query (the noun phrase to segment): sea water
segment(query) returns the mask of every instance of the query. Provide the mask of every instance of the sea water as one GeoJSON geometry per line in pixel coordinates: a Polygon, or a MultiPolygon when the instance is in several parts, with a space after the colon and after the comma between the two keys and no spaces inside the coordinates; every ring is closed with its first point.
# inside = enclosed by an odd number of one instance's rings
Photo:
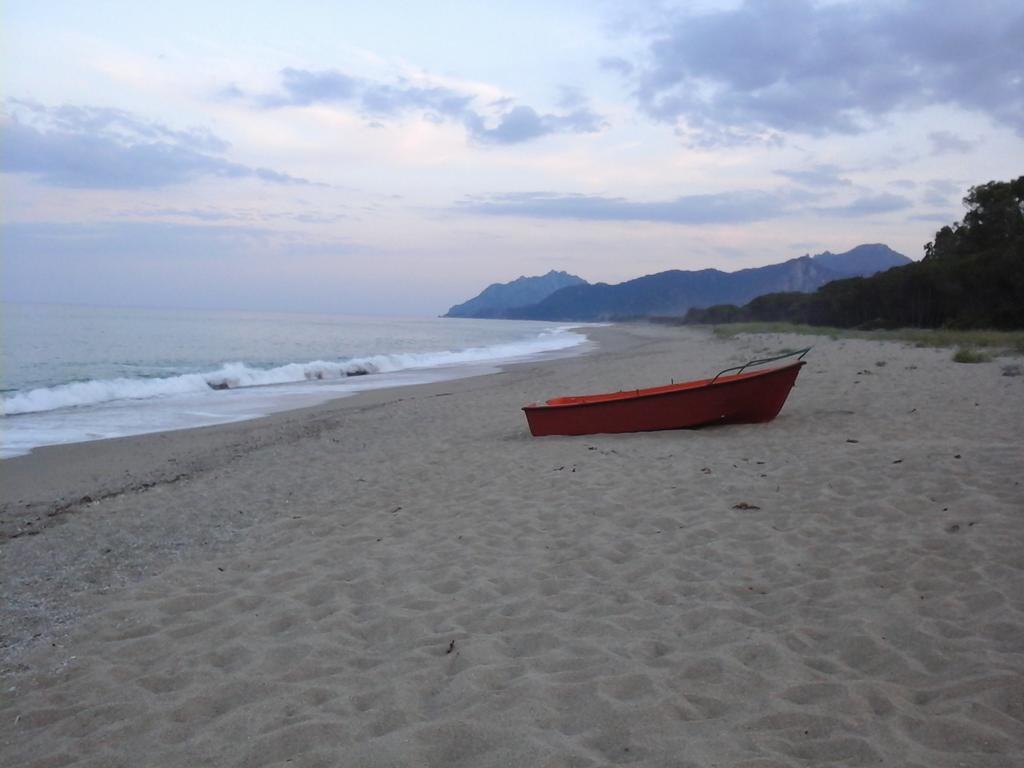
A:
{"type": "Polygon", "coordinates": [[[0,350],[0,457],[19,455],[39,446],[186,428],[253,418],[273,412],[307,406],[367,389],[426,382],[490,372],[503,363],[578,353],[588,347],[580,327],[540,322],[427,318],[421,319],[223,311],[134,309],[55,305],[5,304],[2,308],[2,346],[0,350]]]}

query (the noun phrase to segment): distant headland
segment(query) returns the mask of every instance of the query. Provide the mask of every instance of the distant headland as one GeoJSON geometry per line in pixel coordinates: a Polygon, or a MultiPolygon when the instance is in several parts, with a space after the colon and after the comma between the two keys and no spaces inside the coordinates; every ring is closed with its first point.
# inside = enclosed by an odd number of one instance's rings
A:
{"type": "Polygon", "coordinates": [[[572,321],[601,321],[659,316],[682,316],[692,308],[727,303],[744,303],[764,294],[780,291],[810,292],[831,281],[854,276],[866,276],[894,267],[910,264],[911,260],[881,244],[864,244],[842,253],[823,252],[814,256],[806,255],[780,263],[732,272],[709,269],[694,271],[672,270],[644,276],[618,284],[592,283],[565,272],[552,271],[543,276],[521,277],[508,283],[491,285],[474,298],[450,308],[445,317],[497,318],[572,321]]]}

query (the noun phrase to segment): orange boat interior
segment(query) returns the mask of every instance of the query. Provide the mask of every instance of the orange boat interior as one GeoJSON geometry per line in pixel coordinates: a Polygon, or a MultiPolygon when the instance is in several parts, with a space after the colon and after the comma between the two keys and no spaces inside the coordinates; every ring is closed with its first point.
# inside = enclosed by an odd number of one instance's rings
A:
{"type": "MultiPolygon", "coordinates": [[[[548,400],[543,404],[532,404],[526,407],[566,406],[589,404],[635,398],[662,394],[694,389],[710,385],[713,381],[715,386],[721,385],[745,379],[759,377],[791,366],[782,367],[718,377],[717,380],[707,379],[684,382],[643,389],[628,390],[612,393],[576,396],[565,396],[548,400]]],[[[801,365],[804,363],[796,363],[793,365],[801,365]]]]}

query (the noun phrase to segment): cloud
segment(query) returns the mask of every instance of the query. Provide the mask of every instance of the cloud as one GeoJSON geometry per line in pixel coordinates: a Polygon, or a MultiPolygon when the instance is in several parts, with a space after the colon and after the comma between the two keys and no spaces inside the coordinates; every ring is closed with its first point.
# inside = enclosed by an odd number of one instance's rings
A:
{"type": "Polygon", "coordinates": [[[962,138],[955,134],[949,131],[942,130],[930,133],[928,137],[932,147],[931,152],[933,155],[950,154],[963,154],[969,152],[975,145],[974,143],[962,138]]]}
{"type": "Polygon", "coordinates": [[[957,206],[964,192],[964,187],[961,183],[951,179],[931,179],[925,183],[924,193],[921,198],[923,203],[931,207],[939,208],[957,206]]]}
{"type": "Polygon", "coordinates": [[[943,178],[929,179],[926,183],[928,189],[950,195],[955,195],[960,194],[965,190],[965,186],[962,182],[955,179],[943,178]]]}
{"type": "Polygon", "coordinates": [[[290,68],[281,69],[282,94],[264,96],[264,106],[270,107],[289,106],[307,106],[315,103],[328,102],[339,102],[349,100],[355,93],[358,84],[354,79],[338,72],[332,71],[315,72],[290,68]]]}
{"type": "Polygon", "coordinates": [[[230,144],[206,129],[197,127],[184,130],[177,130],[156,122],[146,120],[123,110],[103,107],[68,105],[49,107],[33,101],[20,99],[10,99],[8,103],[14,112],[43,122],[58,130],[70,133],[106,134],[131,139],[166,141],[200,151],[223,152],[230,148],[230,144]]]}
{"type": "Polygon", "coordinates": [[[599,61],[599,66],[603,69],[610,71],[616,72],[621,75],[628,76],[632,74],[635,68],[633,64],[624,58],[618,57],[602,57],[599,61]]]}
{"type": "Polygon", "coordinates": [[[507,144],[518,143],[542,136],[550,131],[539,114],[529,106],[517,106],[502,116],[497,126],[493,128],[487,128],[482,117],[475,113],[467,115],[466,124],[472,136],[477,139],[486,143],[507,144]]]}
{"type": "Polygon", "coordinates": [[[420,86],[401,79],[394,83],[383,83],[351,77],[335,70],[305,70],[286,68],[281,71],[281,90],[275,93],[250,94],[233,84],[219,93],[222,99],[248,101],[259,107],[268,109],[319,104],[350,104],[359,108],[377,126],[381,119],[400,117],[408,112],[417,112],[435,121],[450,120],[462,123],[475,143],[507,145],[521,143],[556,133],[590,133],[600,131],[605,125],[604,119],[587,108],[585,95],[580,89],[563,86],[559,106],[572,111],[561,113],[541,113],[527,105],[515,105],[512,99],[501,99],[486,105],[486,113],[475,107],[476,95],[441,86],[420,86]]]}
{"type": "Polygon", "coordinates": [[[267,168],[255,168],[232,162],[214,154],[226,151],[230,145],[204,129],[178,131],[119,110],[97,107],[60,106],[52,108],[29,102],[11,101],[11,112],[0,118],[5,139],[0,146],[0,171],[33,175],[43,184],[60,187],[104,189],[133,189],[162,187],[187,182],[200,177],[255,178],[278,184],[308,184],[306,180],[267,168]]]}
{"type": "Polygon", "coordinates": [[[585,109],[577,110],[566,115],[539,114],[529,106],[517,106],[502,115],[497,125],[493,128],[487,128],[483,118],[478,113],[468,113],[465,118],[465,123],[472,138],[481,143],[496,144],[516,144],[550,134],[567,132],[572,133],[590,133],[599,131],[605,123],[601,117],[585,109]]]}
{"type": "Polygon", "coordinates": [[[483,199],[467,200],[458,206],[458,210],[487,216],[514,216],[547,219],[568,219],[598,221],[644,221],[691,225],[743,223],[775,218],[785,214],[788,204],[784,196],[759,191],[739,191],[726,193],[685,196],[666,201],[636,202],[620,198],[580,195],[559,195],[551,193],[518,193],[483,199]]]}
{"type": "Polygon", "coordinates": [[[932,222],[943,224],[951,224],[953,219],[949,214],[938,213],[914,214],[907,218],[913,221],[932,222]]]}
{"type": "Polygon", "coordinates": [[[922,203],[928,206],[935,207],[950,206],[950,196],[935,191],[931,191],[924,194],[921,198],[922,203]]]}
{"type": "MultiPolygon", "coordinates": [[[[233,222],[250,226],[254,222],[265,223],[273,221],[296,222],[304,224],[329,224],[351,218],[349,215],[335,211],[328,213],[306,210],[300,212],[288,211],[271,211],[261,208],[237,208],[220,209],[212,207],[202,208],[188,208],[160,207],[121,210],[118,214],[134,221],[148,220],[154,217],[161,220],[172,219],[171,223],[181,223],[177,220],[191,220],[197,222],[233,222]]],[[[166,222],[153,221],[155,226],[166,222]]]]}
{"type": "Polygon", "coordinates": [[[803,170],[776,170],[775,173],[804,186],[822,188],[831,187],[848,186],[852,184],[850,180],[840,176],[841,169],[833,165],[819,164],[803,170]]]}
{"type": "Polygon", "coordinates": [[[557,103],[558,107],[565,109],[571,109],[585,106],[587,102],[586,96],[581,88],[577,86],[560,85],[559,88],[560,95],[557,103]]]}
{"type": "Polygon", "coordinates": [[[911,206],[911,201],[905,197],[889,193],[880,193],[880,194],[864,196],[856,199],[852,202],[837,206],[821,207],[814,208],[818,213],[843,218],[855,218],[887,213],[903,210],[911,206]]]}
{"type": "Polygon", "coordinates": [[[585,108],[581,108],[564,115],[546,115],[545,118],[552,127],[552,132],[594,133],[599,131],[607,124],[603,117],[585,108]]]}
{"type": "MultiPolygon", "coordinates": [[[[650,38],[646,57],[633,74],[639,107],[658,120],[684,123],[692,130],[732,142],[774,131],[812,135],[853,134],[869,130],[898,111],[948,104],[981,113],[1024,134],[1024,58],[1020,54],[1020,42],[1024,37],[1024,6],[1016,0],[988,0],[983,11],[971,4],[946,0],[909,0],[900,3],[814,2],[807,0],[780,0],[770,3],[747,0],[733,9],[671,17],[650,38]]],[[[629,68],[608,60],[605,66],[629,75],[629,68]]]]}
{"type": "Polygon", "coordinates": [[[124,211],[128,215],[136,215],[140,213],[154,216],[192,219],[205,222],[228,221],[238,219],[237,215],[226,211],[194,208],[190,209],[183,209],[166,207],[141,211],[124,211]]]}
{"type": "Polygon", "coordinates": [[[424,88],[401,85],[396,86],[377,84],[366,85],[363,90],[361,102],[363,109],[369,113],[380,116],[396,116],[408,110],[420,110],[433,113],[445,117],[459,117],[465,114],[473,100],[473,96],[462,94],[447,88],[439,87],[424,88]]]}

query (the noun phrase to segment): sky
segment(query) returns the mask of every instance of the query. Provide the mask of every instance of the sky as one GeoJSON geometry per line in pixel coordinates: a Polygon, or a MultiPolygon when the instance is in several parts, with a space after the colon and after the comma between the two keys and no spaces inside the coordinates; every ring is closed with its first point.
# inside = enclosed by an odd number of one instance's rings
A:
{"type": "Polygon", "coordinates": [[[6,301],[434,316],[493,283],[563,268],[592,282],[616,282],[668,269],[742,269],[879,241],[916,260],[939,227],[960,219],[968,187],[1024,174],[1024,5],[1018,0],[938,0],[615,2],[563,0],[504,2],[327,2],[80,2],[8,0],[0,7],[0,296],[6,301]]]}

